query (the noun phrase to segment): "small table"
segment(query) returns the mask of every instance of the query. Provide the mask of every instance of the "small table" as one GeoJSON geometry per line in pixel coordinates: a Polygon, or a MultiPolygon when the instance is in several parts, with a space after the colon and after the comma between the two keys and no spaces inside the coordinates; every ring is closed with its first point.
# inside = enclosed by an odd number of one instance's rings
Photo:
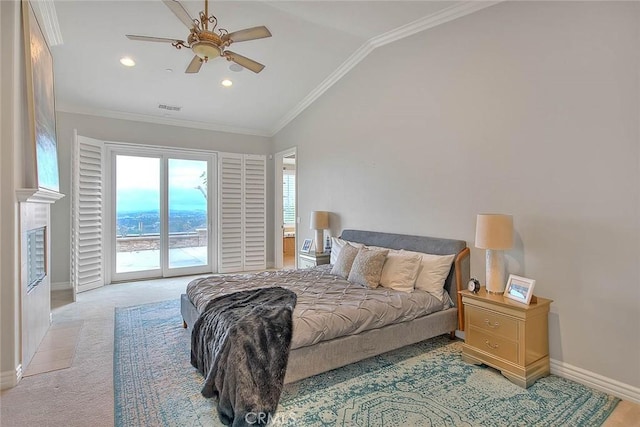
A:
{"type": "Polygon", "coordinates": [[[302,269],[314,267],[318,265],[329,264],[330,262],[330,252],[318,253],[312,251],[308,253],[300,253],[298,261],[298,268],[302,269]]]}
{"type": "Polygon", "coordinates": [[[485,364],[501,371],[504,376],[521,387],[526,388],[533,384],[537,379],[549,375],[550,369],[548,346],[548,313],[551,300],[537,297],[535,302],[528,305],[506,298],[501,294],[488,294],[484,286],[476,295],[468,290],[460,291],[464,306],[465,328],[465,342],[463,346],[462,357],[465,362],[476,364],[485,364]]]}

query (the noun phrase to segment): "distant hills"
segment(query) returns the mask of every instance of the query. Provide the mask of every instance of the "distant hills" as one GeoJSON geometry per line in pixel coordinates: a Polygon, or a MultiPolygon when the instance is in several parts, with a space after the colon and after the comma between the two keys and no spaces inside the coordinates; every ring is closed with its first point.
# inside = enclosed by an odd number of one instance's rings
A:
{"type": "MultiPolygon", "coordinates": [[[[148,212],[159,211],[160,201],[159,194],[155,191],[151,190],[129,189],[119,189],[117,197],[117,211],[118,215],[140,212],[148,212]]],[[[207,207],[207,201],[198,189],[182,189],[182,191],[170,191],[169,198],[169,207],[170,211],[206,211],[207,207]]]]}

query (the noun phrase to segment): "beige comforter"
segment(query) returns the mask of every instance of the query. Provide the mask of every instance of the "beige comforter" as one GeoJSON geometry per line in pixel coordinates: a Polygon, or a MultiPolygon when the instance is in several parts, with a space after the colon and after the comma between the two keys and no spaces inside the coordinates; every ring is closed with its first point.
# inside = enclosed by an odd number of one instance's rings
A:
{"type": "Polygon", "coordinates": [[[308,346],[327,340],[414,319],[449,307],[448,302],[444,304],[428,293],[420,290],[408,293],[381,287],[372,289],[353,284],[338,276],[330,274],[331,265],[323,265],[311,269],[272,271],[250,274],[218,275],[194,280],[187,285],[187,295],[199,312],[203,311],[208,301],[217,296],[243,290],[265,287],[280,286],[297,293],[297,302],[293,315],[294,330],[291,345],[292,349],[308,346]]]}

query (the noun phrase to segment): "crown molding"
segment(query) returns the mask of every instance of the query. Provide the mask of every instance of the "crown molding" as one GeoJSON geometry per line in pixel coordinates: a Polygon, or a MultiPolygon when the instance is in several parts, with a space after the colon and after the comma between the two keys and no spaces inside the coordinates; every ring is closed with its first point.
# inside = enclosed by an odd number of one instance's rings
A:
{"type": "Polygon", "coordinates": [[[38,17],[41,18],[40,23],[48,43],[50,47],[63,44],[63,41],[56,10],[55,4],[53,0],[39,0],[30,2],[38,12],[38,17]]]}
{"type": "Polygon", "coordinates": [[[366,42],[331,74],[280,120],[269,134],[269,136],[274,136],[338,81],[376,48],[396,41],[467,15],[502,2],[505,0],[487,1],[471,1],[462,2],[451,6],[385,33],[370,39],[366,42]]]}
{"type": "Polygon", "coordinates": [[[383,34],[372,38],[367,43],[371,44],[375,47],[380,47],[385,45],[448,22],[502,2],[503,0],[497,0],[495,1],[467,1],[450,6],[435,13],[424,17],[383,34]]]}
{"type": "Polygon", "coordinates": [[[334,84],[338,81],[368,55],[374,48],[369,43],[365,43],[344,62],[330,75],[314,89],[298,104],[291,110],[277,123],[275,128],[270,132],[269,136],[273,136],[283,128],[302,112],[325,92],[334,84]]]}
{"type": "Polygon", "coordinates": [[[230,126],[221,124],[204,122],[157,117],[143,114],[122,112],[100,109],[95,109],[80,107],[64,104],[61,105],[56,103],[56,111],[75,114],[79,114],[131,121],[141,122],[205,130],[265,137],[271,137],[270,133],[264,130],[230,126]]]}

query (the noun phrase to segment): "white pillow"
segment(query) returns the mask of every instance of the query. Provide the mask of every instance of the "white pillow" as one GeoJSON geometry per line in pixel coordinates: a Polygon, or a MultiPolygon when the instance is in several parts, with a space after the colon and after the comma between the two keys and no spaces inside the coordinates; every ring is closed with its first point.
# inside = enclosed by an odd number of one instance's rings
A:
{"type": "Polygon", "coordinates": [[[348,243],[357,248],[364,246],[362,244],[353,242],[349,242],[345,240],[335,237],[331,237],[331,241],[330,264],[335,265],[337,261],[340,252],[343,247],[348,243]]]}
{"type": "Polygon", "coordinates": [[[405,252],[397,251],[390,251],[387,256],[386,260],[384,264],[380,280],[380,286],[387,287],[396,290],[406,292],[412,292],[416,281],[422,258],[419,254],[409,254],[405,252]]]}
{"type": "Polygon", "coordinates": [[[401,251],[407,254],[417,254],[421,255],[421,262],[417,278],[415,284],[415,289],[423,290],[430,293],[441,301],[444,301],[444,284],[451,268],[452,263],[455,257],[455,254],[441,256],[439,255],[427,254],[409,251],[401,251]]]}

